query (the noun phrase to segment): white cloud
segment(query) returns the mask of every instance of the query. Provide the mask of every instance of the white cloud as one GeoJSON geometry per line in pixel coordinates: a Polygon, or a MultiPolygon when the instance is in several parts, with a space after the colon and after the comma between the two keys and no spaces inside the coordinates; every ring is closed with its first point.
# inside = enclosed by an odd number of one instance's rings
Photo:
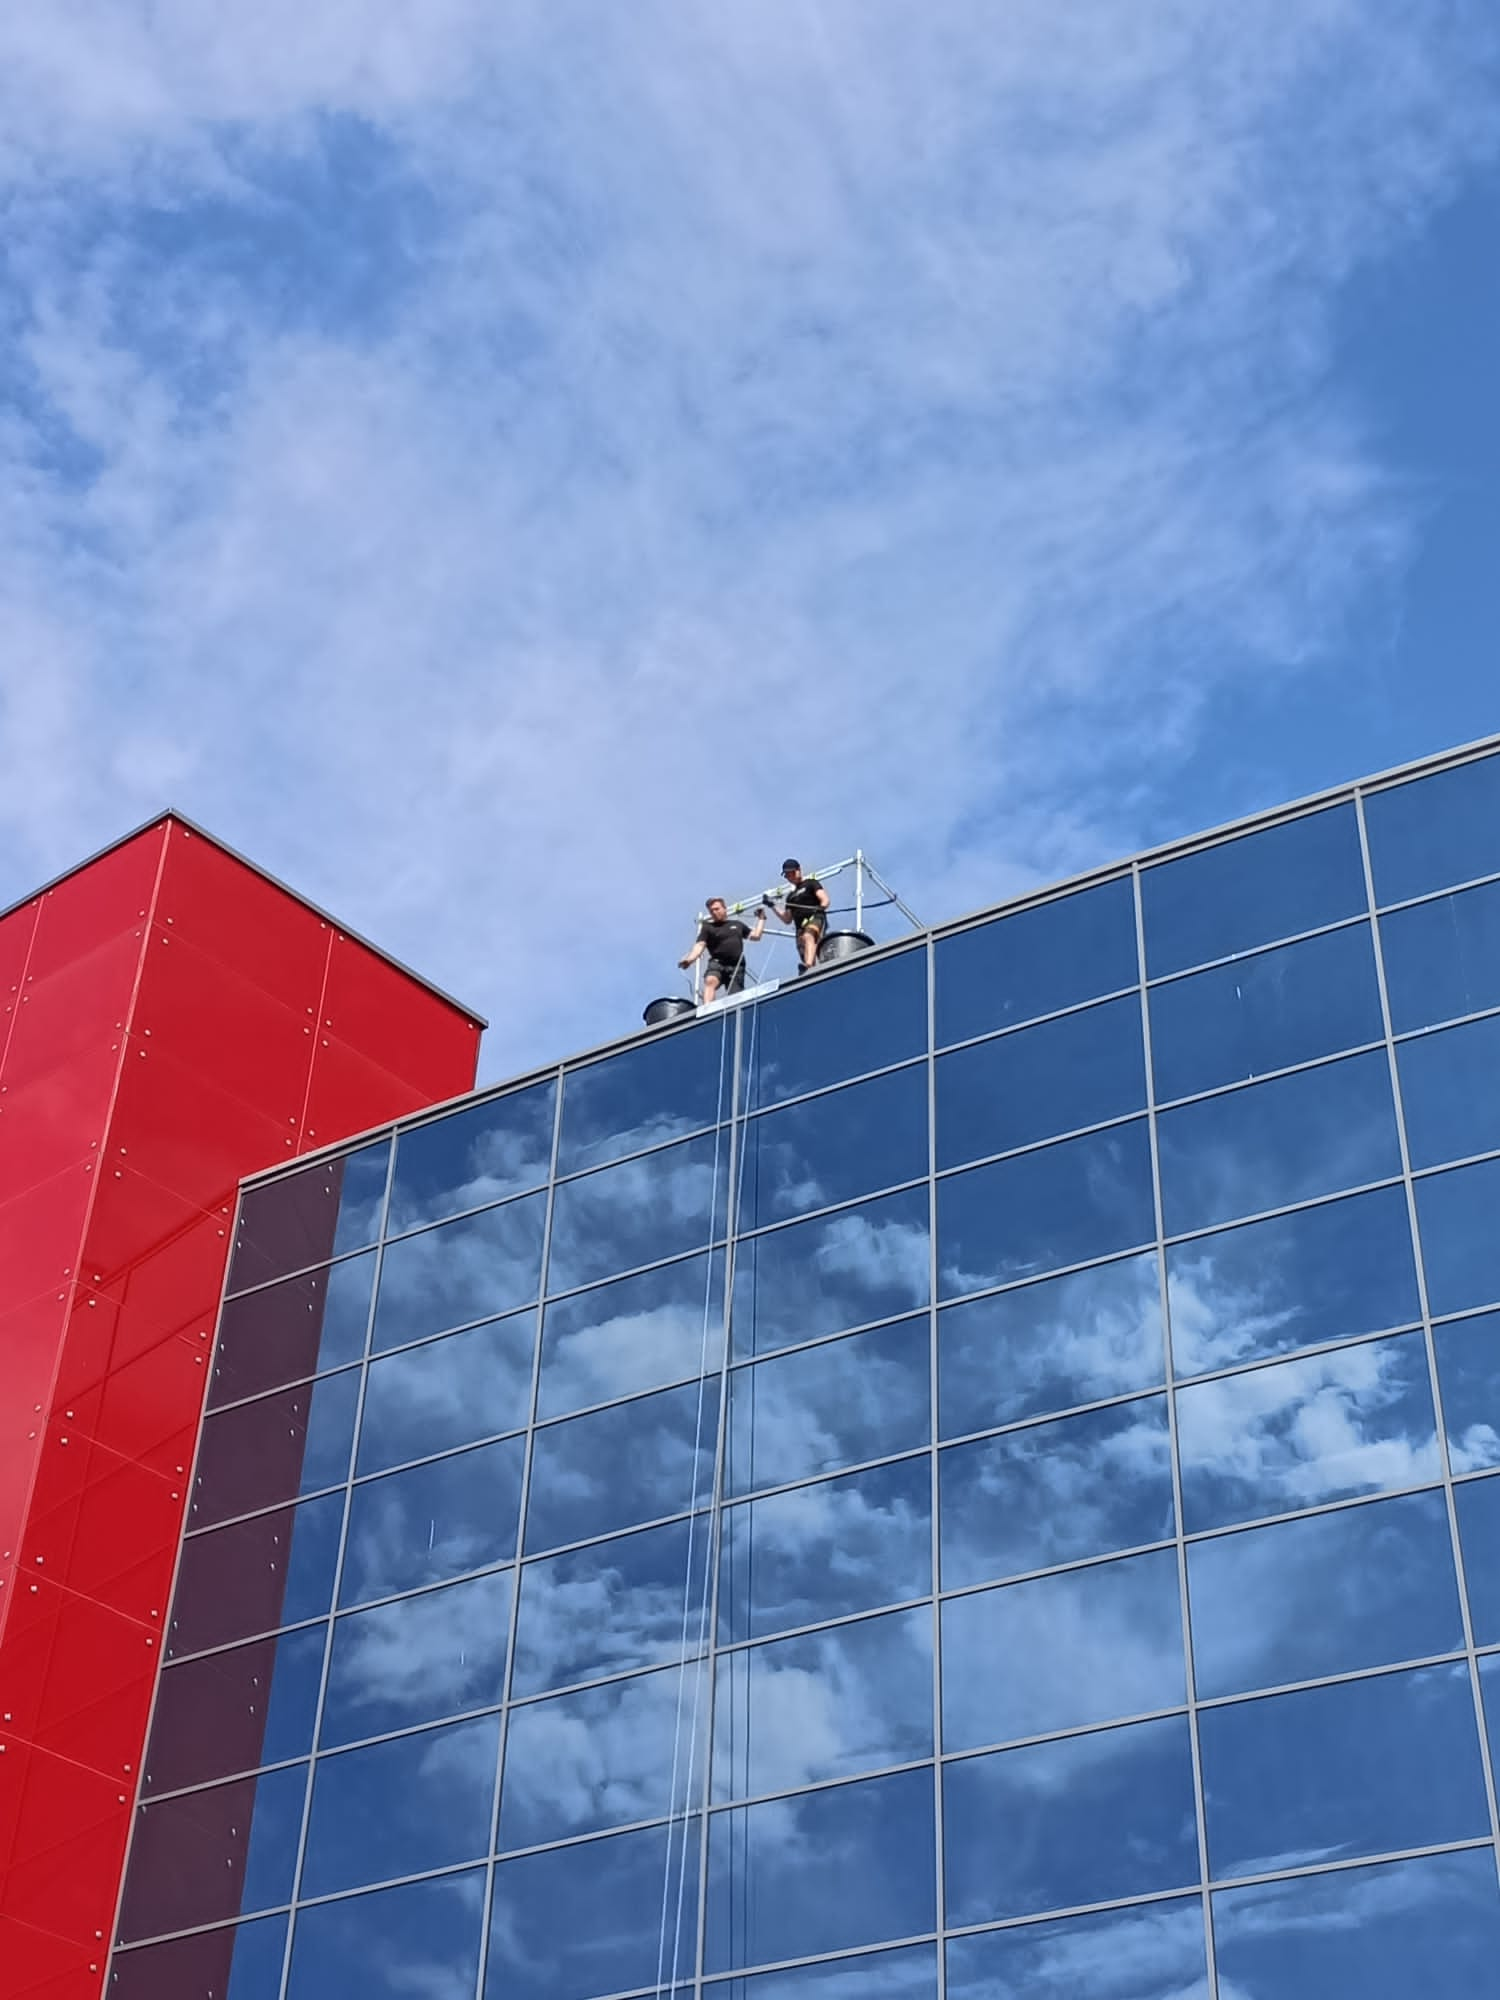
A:
{"type": "Polygon", "coordinates": [[[1497,26],[1481,0],[1257,0],[1230,11],[1165,0],[1146,11],[946,0],[920,11],[848,0],[733,0],[713,9],[357,0],[204,18],[187,4],[74,4],[0,22],[0,164],[11,266],[1,395],[0,816],[14,893],[161,803],[161,791],[496,1017],[492,1072],[622,1028],[665,981],[704,883],[761,881],[788,844],[822,855],[863,842],[928,915],[989,898],[1135,839],[1149,751],[1169,775],[1217,686],[1316,659],[1406,549],[1412,523],[1351,410],[1326,388],[1328,312],[1344,276],[1410,231],[1490,146],[1483,69],[1497,26]],[[603,937],[580,939],[579,906],[603,913],[603,937]]]}

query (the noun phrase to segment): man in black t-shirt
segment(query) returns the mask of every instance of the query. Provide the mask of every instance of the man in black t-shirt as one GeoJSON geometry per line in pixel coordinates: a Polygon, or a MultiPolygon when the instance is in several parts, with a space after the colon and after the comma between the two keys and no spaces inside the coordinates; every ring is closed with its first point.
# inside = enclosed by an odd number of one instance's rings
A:
{"type": "Polygon", "coordinates": [[[757,910],[754,928],[728,916],[726,903],[720,896],[706,900],[707,919],[700,925],[695,945],[678,963],[685,970],[706,953],[709,961],[704,980],[703,999],[705,1004],[713,1002],[722,990],[731,993],[743,990],[745,982],[744,944],[759,940],[764,931],[765,911],[757,910]]]}
{"type": "Polygon", "coordinates": [[[804,876],[799,862],[792,857],[783,862],[783,876],[790,888],[784,902],[774,908],[778,919],[794,926],[800,971],[812,968],[826,927],[826,916],[830,903],[829,892],[814,878],[804,876]]]}

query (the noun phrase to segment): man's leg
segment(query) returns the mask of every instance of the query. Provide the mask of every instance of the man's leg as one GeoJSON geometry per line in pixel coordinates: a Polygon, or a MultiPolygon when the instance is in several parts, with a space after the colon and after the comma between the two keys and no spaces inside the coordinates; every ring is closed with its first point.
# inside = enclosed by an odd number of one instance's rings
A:
{"type": "Polygon", "coordinates": [[[809,924],[799,928],[797,935],[797,943],[800,960],[804,969],[809,968],[815,963],[818,948],[822,934],[820,928],[809,924]]]}
{"type": "Polygon", "coordinates": [[[720,983],[720,974],[716,971],[710,971],[705,977],[703,989],[703,1004],[711,1004],[717,999],[720,983]]]}

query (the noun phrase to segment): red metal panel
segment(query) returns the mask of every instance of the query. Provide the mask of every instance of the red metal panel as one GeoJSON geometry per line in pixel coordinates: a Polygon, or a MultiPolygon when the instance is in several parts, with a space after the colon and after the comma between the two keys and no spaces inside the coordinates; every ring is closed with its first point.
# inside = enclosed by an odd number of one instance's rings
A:
{"type": "MultiPolygon", "coordinates": [[[[243,1175],[472,1086],[478,1030],[464,1015],[203,836],[166,820],[84,867],[0,922],[0,1710],[0,1947],[9,2000],[98,2000],[166,1616],[237,1184],[243,1175]]],[[[274,1515],[255,1525],[251,1572],[280,1601],[291,1518],[274,1515]]]]}

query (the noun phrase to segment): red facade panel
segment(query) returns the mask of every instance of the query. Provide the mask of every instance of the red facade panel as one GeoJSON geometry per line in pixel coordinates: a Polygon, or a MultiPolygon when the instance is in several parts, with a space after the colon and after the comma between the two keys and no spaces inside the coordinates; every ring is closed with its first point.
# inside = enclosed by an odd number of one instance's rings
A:
{"type": "Polygon", "coordinates": [[[0,1495],[0,1957],[7,2000],[95,2000],[100,1991],[186,1505],[237,1182],[247,1174],[472,1086],[480,1025],[197,831],[167,818],[0,919],[0,1495]]]}

